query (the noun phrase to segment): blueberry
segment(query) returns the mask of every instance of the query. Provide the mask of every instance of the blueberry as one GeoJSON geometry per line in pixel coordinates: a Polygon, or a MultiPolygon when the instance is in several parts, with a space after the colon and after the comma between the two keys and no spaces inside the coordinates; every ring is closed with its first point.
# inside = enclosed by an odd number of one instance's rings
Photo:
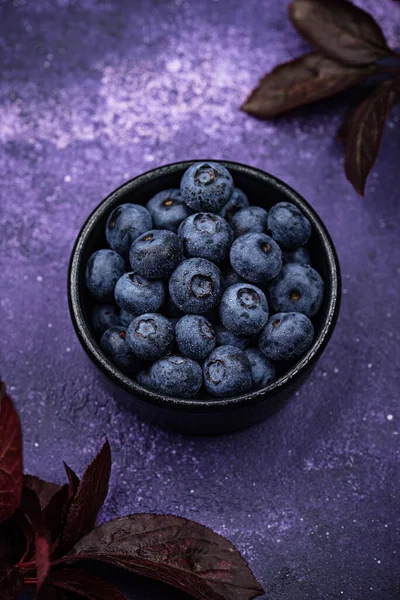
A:
{"type": "Polygon", "coordinates": [[[225,219],[218,215],[210,213],[198,213],[190,216],[182,222],[177,233],[183,240],[184,253],[186,257],[201,257],[216,263],[220,263],[228,257],[233,238],[232,231],[225,219]]]}
{"type": "Polygon", "coordinates": [[[251,206],[240,210],[234,215],[231,221],[231,226],[233,230],[235,237],[238,237],[247,233],[264,233],[268,227],[268,215],[267,211],[260,207],[256,206],[251,206]]]}
{"type": "Polygon", "coordinates": [[[228,201],[232,194],[234,186],[232,177],[227,169],[218,163],[212,162],[204,162],[195,164],[188,168],[185,172],[182,178],[180,187],[182,196],[188,206],[197,212],[200,211],[219,212],[228,201]]]}
{"type": "Polygon", "coordinates": [[[173,273],[169,282],[169,293],[174,303],[182,310],[187,313],[202,314],[212,309],[219,303],[222,293],[222,280],[221,273],[217,266],[205,259],[199,258],[192,258],[182,262],[173,273]]]}
{"type": "Polygon", "coordinates": [[[158,193],[150,199],[146,205],[146,207],[152,218],[155,229],[164,229],[176,232],[181,222],[192,213],[191,209],[187,206],[183,200],[179,189],[168,189],[158,193]]]}
{"type": "Polygon", "coordinates": [[[127,341],[127,333],[125,328],[120,326],[113,326],[105,331],[101,339],[101,347],[105,354],[108,356],[115,366],[125,373],[130,374],[137,372],[141,368],[141,363],[131,350],[131,349],[127,341]]]}
{"type": "Polygon", "coordinates": [[[172,347],[174,337],[174,333],[172,325],[167,317],[157,313],[147,313],[139,316],[134,319],[129,326],[127,332],[127,341],[133,353],[138,357],[145,360],[156,360],[169,352],[172,347]]]}
{"type": "Polygon", "coordinates": [[[309,221],[295,205],[287,202],[281,202],[273,206],[270,211],[268,217],[268,228],[272,236],[279,244],[288,249],[294,249],[307,243],[311,235],[311,225],[309,221]]]}
{"type": "Polygon", "coordinates": [[[230,266],[228,266],[222,274],[223,280],[223,290],[225,290],[229,287],[235,284],[244,282],[244,279],[230,266]]]}
{"type": "Polygon", "coordinates": [[[127,329],[132,321],[137,315],[129,312],[123,309],[122,309],[119,314],[119,325],[126,328],[127,329]]]}
{"type": "Polygon", "coordinates": [[[270,318],[260,336],[259,342],[260,348],[264,355],[269,359],[279,361],[297,358],[304,354],[310,347],[314,338],[314,328],[309,318],[305,314],[294,312],[281,313],[274,315],[270,318]]]}
{"type": "Polygon", "coordinates": [[[138,315],[150,312],[157,312],[164,301],[166,292],[165,284],[161,281],[150,280],[132,272],[124,274],[117,282],[114,292],[115,300],[119,307],[133,314],[138,315]]]}
{"type": "Polygon", "coordinates": [[[235,346],[241,350],[245,350],[249,346],[250,338],[245,336],[239,336],[230,331],[221,325],[217,325],[213,328],[215,329],[217,346],[224,346],[226,345],[231,346],[235,346]]]}
{"type": "Polygon", "coordinates": [[[294,250],[283,250],[283,260],[284,264],[291,263],[296,263],[304,265],[310,265],[311,261],[310,256],[308,252],[303,246],[294,250]]]}
{"type": "Polygon", "coordinates": [[[220,318],[223,325],[228,329],[237,335],[245,335],[249,336],[258,332],[263,328],[268,319],[268,304],[264,292],[258,288],[250,284],[236,284],[228,288],[223,294],[220,305],[220,318]]]}
{"type": "Polygon", "coordinates": [[[173,232],[166,230],[151,230],[138,237],[132,245],[129,253],[131,267],[133,271],[149,279],[161,279],[168,278],[183,259],[183,247],[182,240],[173,232]]]}
{"type": "Polygon", "coordinates": [[[200,315],[186,315],[179,320],[176,326],[175,331],[176,341],[181,354],[189,358],[196,360],[204,359],[214,348],[216,344],[216,338],[214,330],[210,322],[204,317],[200,315]]]}
{"type": "Polygon", "coordinates": [[[319,273],[309,266],[293,263],[289,263],[283,267],[280,273],[271,283],[269,287],[269,296],[271,304],[274,310],[278,312],[300,312],[310,317],[314,316],[318,311],[322,304],[324,292],[324,283],[319,273]]]}
{"type": "Polygon", "coordinates": [[[95,251],[88,259],[85,272],[85,282],[87,287],[91,293],[98,301],[106,302],[113,300],[113,293],[115,285],[118,280],[124,273],[124,260],[115,250],[105,249],[95,251]]]}
{"type": "Polygon", "coordinates": [[[113,326],[119,324],[119,318],[118,311],[115,305],[108,305],[96,305],[92,307],[91,314],[91,322],[93,327],[96,334],[100,336],[108,329],[113,326]]]}
{"type": "Polygon", "coordinates": [[[275,365],[265,356],[264,356],[260,350],[256,348],[250,348],[244,351],[250,362],[252,375],[253,387],[257,389],[264,387],[273,381],[275,377],[275,365]]]}
{"type": "Polygon", "coordinates": [[[141,386],[149,390],[154,391],[154,387],[151,380],[150,369],[151,368],[147,368],[140,370],[137,374],[135,378],[136,382],[141,386]]]}
{"type": "Polygon", "coordinates": [[[153,227],[152,219],[146,208],[140,205],[132,204],[122,204],[112,211],[108,218],[106,226],[106,238],[108,243],[112,249],[123,255],[127,255],[134,240],[139,236],[153,227]]]}
{"type": "Polygon", "coordinates": [[[234,188],[232,195],[230,199],[224,207],[220,210],[219,214],[223,217],[230,223],[235,214],[242,209],[249,206],[249,201],[245,193],[238,188],[234,188]]]}
{"type": "Polygon", "coordinates": [[[230,252],[230,261],[232,266],[237,273],[245,279],[253,283],[263,284],[277,276],[282,266],[282,252],[278,245],[272,238],[265,234],[261,233],[248,233],[236,239],[232,245],[230,252]]]}
{"type": "Polygon", "coordinates": [[[203,366],[203,370],[204,382],[207,392],[216,397],[221,397],[234,396],[249,391],[252,386],[252,378],[250,361],[243,351],[233,346],[228,345],[216,347],[206,360],[203,366]]]}
{"type": "Polygon", "coordinates": [[[189,358],[176,355],[171,355],[155,362],[151,368],[151,378],[154,389],[163,394],[185,398],[189,398],[194,396],[199,391],[202,384],[202,370],[199,364],[193,360],[189,358]]]}

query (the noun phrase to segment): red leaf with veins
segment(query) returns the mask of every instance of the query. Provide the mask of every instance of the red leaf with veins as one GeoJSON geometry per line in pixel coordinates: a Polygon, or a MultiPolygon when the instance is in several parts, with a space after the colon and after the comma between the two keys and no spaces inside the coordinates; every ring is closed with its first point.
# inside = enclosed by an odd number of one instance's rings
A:
{"type": "Polygon", "coordinates": [[[294,0],[289,7],[289,17],[296,30],[310,43],[327,56],[344,64],[358,66],[363,66],[372,64],[384,57],[389,56],[393,53],[388,46],[382,31],[378,24],[370,14],[346,0],[294,0]]]}
{"type": "MultiPolygon", "coordinates": [[[[126,600],[117,588],[86,572],[64,565],[87,560],[102,561],[163,582],[180,589],[200,600],[250,600],[264,593],[243,558],[230,542],[206,527],[188,520],[168,515],[139,514],[120,518],[92,530],[99,510],[107,494],[111,467],[110,447],[107,442],[86,470],[81,480],[65,465],[69,484],[59,487],[31,476],[26,478],[26,487],[19,494],[21,501],[20,507],[13,516],[0,524],[0,586],[1,600],[16,600],[22,584],[22,573],[27,586],[37,585],[36,600],[63,600],[70,597],[82,596],[90,600],[126,600]],[[10,538],[19,543],[9,544],[10,538]],[[31,543],[34,534],[35,544],[31,543]],[[36,578],[33,572],[36,565],[36,578]]],[[[1,475],[7,483],[11,473],[21,476],[18,485],[22,485],[21,435],[18,418],[9,399],[5,397],[3,385],[2,394],[0,432],[8,435],[1,438],[1,475]]],[[[15,485],[6,492],[13,497],[15,485]]]]}
{"type": "Polygon", "coordinates": [[[347,177],[359,194],[363,197],[367,178],[376,160],[379,150],[385,125],[390,109],[398,99],[400,94],[400,77],[381,84],[358,106],[345,126],[346,136],[345,170],[347,177]]]}
{"type": "Polygon", "coordinates": [[[22,444],[22,437],[19,418],[13,406],[11,399],[7,396],[4,383],[0,381],[0,522],[4,521],[12,515],[19,505],[23,484],[23,467],[22,444]]]}
{"type": "Polygon", "coordinates": [[[201,600],[250,600],[264,592],[257,582],[248,566],[235,547],[226,539],[204,526],[189,520],[169,515],[137,514],[120,518],[104,524],[89,533],[76,544],[69,554],[58,561],[71,563],[82,560],[97,560],[110,563],[141,575],[156,579],[181,589],[201,600]]]}
{"type": "Polygon", "coordinates": [[[310,53],[276,67],[261,80],[259,84],[252,92],[242,107],[244,111],[261,119],[269,119],[295,108],[329,97],[355,85],[379,71],[378,67],[353,67],[342,65],[318,53],[310,53]]]}
{"type": "Polygon", "coordinates": [[[63,534],[62,541],[63,546],[70,547],[86,533],[93,528],[99,511],[104,502],[107,495],[111,468],[111,456],[109,444],[107,440],[99,453],[87,468],[80,482],[76,493],[71,504],[63,534]]]}

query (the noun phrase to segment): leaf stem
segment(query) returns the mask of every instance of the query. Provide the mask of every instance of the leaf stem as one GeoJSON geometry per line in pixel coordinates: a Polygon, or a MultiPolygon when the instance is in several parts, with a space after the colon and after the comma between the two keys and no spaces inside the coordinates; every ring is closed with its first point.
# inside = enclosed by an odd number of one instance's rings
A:
{"type": "Polygon", "coordinates": [[[32,570],[36,568],[36,563],[33,561],[29,561],[31,562],[20,563],[18,566],[21,572],[24,573],[32,570]]]}

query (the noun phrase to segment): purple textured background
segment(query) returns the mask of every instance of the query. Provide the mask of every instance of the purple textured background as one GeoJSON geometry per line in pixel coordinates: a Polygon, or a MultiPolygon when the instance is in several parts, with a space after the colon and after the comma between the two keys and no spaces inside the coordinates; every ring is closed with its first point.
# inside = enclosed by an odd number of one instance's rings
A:
{"type": "MultiPolygon", "coordinates": [[[[62,458],[80,473],[108,435],[112,447],[114,464],[109,498],[102,519],[137,511],[169,512],[196,519],[230,538],[243,553],[272,600],[306,599],[393,600],[400,596],[399,549],[399,339],[400,257],[399,228],[399,109],[393,110],[365,200],[358,198],[342,174],[343,151],[333,135],[346,106],[343,99],[329,101],[275,122],[259,123],[237,109],[264,71],[306,49],[286,19],[286,3],[271,0],[189,1],[1,0],[0,5],[0,106],[1,172],[0,241],[1,373],[22,414],[26,471],[60,482],[63,478],[62,458]],[[288,182],[308,199],[324,219],[338,248],[343,274],[343,306],[337,330],[316,370],[291,403],[272,419],[239,434],[208,439],[183,437],[143,423],[120,407],[107,395],[83,354],[70,323],[65,289],[68,259],[75,236],[87,215],[104,196],[127,179],[160,164],[204,156],[237,160],[266,170],[288,182]]],[[[400,47],[400,5],[390,0],[366,0],[359,3],[378,17],[392,46],[400,47]]],[[[186,597],[163,586],[124,575],[115,576],[132,600],[186,597]]]]}

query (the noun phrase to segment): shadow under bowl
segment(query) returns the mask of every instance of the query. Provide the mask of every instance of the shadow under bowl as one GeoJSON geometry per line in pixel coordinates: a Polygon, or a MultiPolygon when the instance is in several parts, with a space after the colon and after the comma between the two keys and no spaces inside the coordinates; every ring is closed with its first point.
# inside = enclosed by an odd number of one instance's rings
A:
{"type": "Polygon", "coordinates": [[[266,172],[234,162],[218,161],[229,169],[237,186],[247,194],[251,202],[267,209],[278,202],[287,201],[297,205],[312,223],[312,235],[307,247],[314,265],[325,281],[325,294],[322,308],[313,320],[316,333],[314,343],[307,353],[272,383],[264,388],[234,397],[221,399],[184,399],[166,396],[145,389],[115,367],[101,351],[89,319],[93,301],[85,286],[84,276],[87,260],[94,251],[106,247],[105,228],[107,218],[112,210],[122,203],[130,202],[144,205],[155,193],[168,188],[178,188],[184,171],[197,161],[187,161],[168,165],[152,170],[125,183],[102,201],[85,222],[75,242],[70,262],[68,278],[68,295],[71,318],[77,335],[84,349],[112,389],[114,396],[145,419],[184,433],[203,435],[212,435],[242,429],[262,420],[277,411],[297,389],[310,373],[321,355],[334,330],[340,309],[341,283],[339,263],[333,243],[321,219],[310,205],[289,186],[266,172]]]}

